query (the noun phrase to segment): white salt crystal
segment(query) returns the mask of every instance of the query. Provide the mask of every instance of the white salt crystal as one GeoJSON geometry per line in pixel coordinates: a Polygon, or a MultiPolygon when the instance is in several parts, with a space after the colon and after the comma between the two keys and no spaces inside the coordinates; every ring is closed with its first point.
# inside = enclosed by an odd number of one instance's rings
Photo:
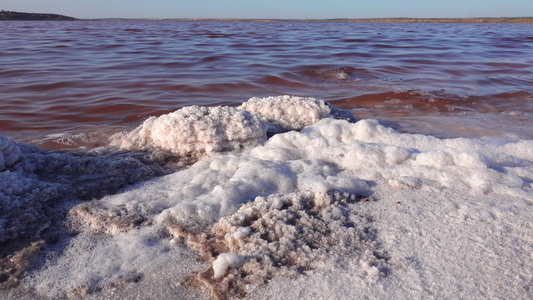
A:
{"type": "Polygon", "coordinates": [[[232,234],[233,238],[240,239],[242,239],[247,237],[250,235],[251,231],[250,227],[239,227],[236,232],[235,232],[232,234]]]}
{"type": "Polygon", "coordinates": [[[231,253],[221,253],[215,260],[212,264],[214,272],[214,278],[219,278],[223,276],[230,268],[238,268],[244,264],[244,257],[231,253]]]}

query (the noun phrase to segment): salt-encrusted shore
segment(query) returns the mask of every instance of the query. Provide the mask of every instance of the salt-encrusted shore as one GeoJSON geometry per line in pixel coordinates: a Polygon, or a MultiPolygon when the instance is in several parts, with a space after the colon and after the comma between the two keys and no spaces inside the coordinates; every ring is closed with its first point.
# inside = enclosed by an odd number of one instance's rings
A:
{"type": "Polygon", "coordinates": [[[0,186],[2,209],[11,212],[2,216],[2,242],[27,237],[27,245],[1,260],[4,289],[0,295],[7,299],[60,298],[109,299],[164,298],[199,299],[203,298],[290,299],[333,297],[340,299],[493,298],[529,299],[532,293],[533,235],[533,141],[520,139],[441,139],[427,135],[400,133],[373,120],[353,120],[341,111],[313,98],[283,96],[252,99],[238,108],[212,108],[192,107],[147,120],[134,130],[115,136],[112,144],[120,155],[114,156],[102,149],[84,155],[42,150],[1,137],[1,177],[6,178],[0,186]],[[57,216],[60,222],[46,212],[59,206],[65,213],[57,216]],[[160,164],[174,165],[171,173],[160,164]],[[33,234],[17,236],[24,230],[33,234]],[[68,199],[68,206],[57,205],[68,199]],[[180,165],[180,157],[188,161],[180,165]]]}

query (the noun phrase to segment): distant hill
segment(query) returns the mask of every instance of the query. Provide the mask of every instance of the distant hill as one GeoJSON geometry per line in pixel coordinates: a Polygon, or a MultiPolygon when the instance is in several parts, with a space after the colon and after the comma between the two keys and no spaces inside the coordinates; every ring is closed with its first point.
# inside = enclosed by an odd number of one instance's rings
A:
{"type": "Polygon", "coordinates": [[[69,21],[76,20],[75,18],[56,14],[34,13],[28,13],[20,12],[8,11],[0,10],[0,20],[24,20],[47,21],[69,21]]]}

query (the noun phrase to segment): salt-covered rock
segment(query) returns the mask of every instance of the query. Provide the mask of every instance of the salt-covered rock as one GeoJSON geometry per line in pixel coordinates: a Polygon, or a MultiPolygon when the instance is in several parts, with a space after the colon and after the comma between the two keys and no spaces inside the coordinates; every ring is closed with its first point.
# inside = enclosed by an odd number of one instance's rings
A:
{"type": "Polygon", "coordinates": [[[211,107],[189,106],[168,114],[157,117],[152,117],[148,119],[130,133],[120,137],[116,142],[122,149],[137,150],[142,149],[171,154],[177,156],[199,156],[203,154],[212,152],[238,149],[248,145],[252,145],[265,140],[266,126],[257,116],[241,109],[229,107],[211,107]]]}
{"type": "Polygon", "coordinates": [[[2,166],[10,168],[6,170],[0,169],[0,243],[9,240],[19,238],[32,238],[38,236],[43,229],[50,225],[51,221],[65,213],[61,204],[70,201],[88,200],[117,192],[122,187],[163,173],[164,169],[157,164],[131,154],[117,153],[101,156],[86,155],[81,153],[75,155],[63,152],[48,151],[35,147],[22,144],[18,145],[11,141],[2,137],[2,156],[7,158],[2,166]]]}
{"type": "Polygon", "coordinates": [[[20,155],[20,149],[16,143],[12,140],[0,134],[0,172],[10,167],[19,159],[20,155]]]}
{"type": "Polygon", "coordinates": [[[292,130],[300,130],[305,127],[314,124],[322,119],[327,118],[345,119],[351,121],[355,120],[352,114],[348,111],[336,108],[322,100],[313,98],[297,97],[286,96],[259,98],[255,97],[250,99],[242,104],[241,108],[258,115],[266,122],[271,125],[269,129],[272,133],[282,132],[292,130]]]}

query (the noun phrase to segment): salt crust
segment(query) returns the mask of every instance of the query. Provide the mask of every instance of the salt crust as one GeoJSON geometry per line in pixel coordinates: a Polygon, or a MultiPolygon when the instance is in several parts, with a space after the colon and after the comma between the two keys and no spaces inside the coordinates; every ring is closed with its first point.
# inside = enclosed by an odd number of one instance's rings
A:
{"type": "Polygon", "coordinates": [[[257,116],[246,111],[230,107],[211,107],[189,106],[168,114],[157,117],[152,117],[144,121],[141,125],[131,132],[118,138],[115,144],[120,144],[120,148],[131,150],[143,149],[180,156],[196,156],[211,152],[238,149],[246,145],[255,144],[265,140],[266,126],[257,116]]]}
{"type": "Polygon", "coordinates": [[[533,141],[499,142],[467,139],[440,139],[429,136],[410,134],[401,134],[390,128],[382,126],[375,120],[362,120],[352,125],[340,120],[324,119],[313,126],[306,128],[300,132],[290,132],[274,136],[264,145],[251,150],[251,156],[261,159],[290,161],[297,159],[315,159],[337,165],[345,176],[352,176],[369,181],[384,181],[396,186],[402,185],[408,188],[424,185],[439,187],[463,187],[475,194],[497,193],[523,197],[532,200],[533,160],[533,141]]]}
{"type": "Polygon", "coordinates": [[[0,290],[17,287],[20,283],[19,279],[23,277],[25,273],[30,269],[37,259],[36,257],[44,243],[42,240],[30,244],[30,245],[10,255],[0,258],[0,290]]]}
{"type": "Polygon", "coordinates": [[[387,256],[373,239],[370,219],[363,214],[359,213],[354,205],[361,197],[344,192],[311,192],[293,193],[284,195],[276,194],[266,197],[259,197],[241,207],[235,214],[221,219],[207,232],[195,233],[171,223],[167,226],[175,238],[186,238],[187,244],[198,252],[204,259],[213,260],[211,267],[195,276],[194,280],[199,281],[209,288],[214,299],[225,299],[235,296],[243,297],[246,293],[246,286],[250,284],[264,284],[277,275],[294,278],[312,269],[320,268],[325,262],[334,260],[337,256],[348,255],[352,259],[359,261],[361,266],[359,276],[379,277],[387,272],[387,256]]]}
{"type": "MultiPolygon", "coordinates": [[[[248,225],[237,225],[232,229],[221,229],[221,235],[214,239],[215,233],[209,229],[213,224],[222,224],[234,214],[241,215],[243,210],[255,203],[276,203],[278,198],[302,197],[308,193],[325,193],[336,190],[343,190],[353,194],[363,194],[370,189],[369,182],[375,185],[410,191],[427,190],[437,193],[452,191],[459,193],[468,193],[475,197],[499,195],[527,200],[532,198],[533,166],[532,141],[452,139],[438,139],[430,136],[402,134],[381,125],[375,120],[362,120],[354,124],[341,120],[325,119],[298,132],[291,132],[275,135],[262,145],[254,147],[239,153],[223,153],[204,158],[189,168],[148,182],[141,187],[91,203],[97,208],[109,211],[124,210],[123,216],[138,215],[154,224],[167,227],[174,235],[173,244],[179,244],[180,237],[196,236],[197,242],[188,237],[189,245],[197,244],[200,249],[215,244],[220,246],[204,251],[211,260],[221,253],[231,253],[245,257],[244,267],[232,269],[214,281],[212,266],[200,275],[204,283],[214,291],[234,288],[240,285],[234,281],[235,275],[243,270],[248,263],[246,247],[256,247],[253,241],[238,249],[239,241],[249,241],[257,232],[248,225]]],[[[116,218],[117,214],[111,213],[109,219],[99,220],[89,216],[87,220],[105,232],[118,236],[129,232],[130,225],[124,226],[124,230],[107,231],[103,228],[120,228],[123,221],[129,218],[116,218]]],[[[357,269],[371,276],[378,270],[363,260],[357,269]]],[[[281,225],[273,225],[273,232],[291,224],[283,215],[275,212],[281,225]]],[[[244,277],[253,278],[253,273],[262,274],[259,267],[244,277]]],[[[240,295],[245,287],[233,289],[235,295],[240,295]]],[[[260,280],[273,276],[284,274],[276,271],[260,280]]],[[[268,253],[275,253],[277,248],[271,248],[268,253]]],[[[291,230],[283,229],[287,234],[291,234],[291,230]]],[[[406,200],[397,201],[399,206],[406,200]]],[[[214,230],[223,225],[214,225],[214,230]]],[[[352,211],[348,215],[358,215],[352,211]]]]}
{"type": "MultiPolygon", "coordinates": [[[[0,134],[0,193],[0,199],[2,203],[0,222],[0,241],[37,235],[48,226],[52,214],[47,212],[51,207],[67,201],[96,197],[115,192],[126,184],[131,184],[155,174],[153,168],[145,165],[135,157],[127,155],[113,155],[101,157],[79,156],[58,152],[49,152],[33,147],[18,144],[0,134]]],[[[178,156],[189,156],[198,157],[213,151],[232,150],[264,141],[266,126],[257,116],[243,110],[227,107],[202,107],[194,106],[184,108],[173,113],[156,118],[151,118],[121,140],[121,146],[126,149],[147,149],[156,152],[166,152],[178,156]]],[[[83,206],[73,210],[72,215],[79,214],[79,219],[89,219],[90,209],[83,210],[83,206]]],[[[295,98],[294,101],[305,107],[305,103],[321,103],[322,107],[327,107],[324,103],[311,99],[301,99],[295,98]]],[[[241,202],[235,201],[227,204],[232,207],[241,202]]],[[[102,222],[92,222],[97,225],[102,222]]],[[[106,229],[114,230],[112,226],[106,229]]]]}
{"type": "Polygon", "coordinates": [[[51,220],[64,213],[62,205],[70,201],[88,200],[116,192],[126,185],[150,178],[164,172],[160,166],[146,160],[141,156],[125,153],[117,153],[96,157],[85,154],[76,155],[57,151],[51,152],[32,146],[17,144],[12,141],[2,137],[2,143],[5,147],[2,155],[9,158],[4,163],[5,170],[0,171],[0,243],[17,238],[36,238],[44,228],[50,225],[51,220]]]}
{"type": "Polygon", "coordinates": [[[290,300],[324,298],[345,300],[354,299],[531,299],[533,271],[533,223],[531,219],[533,212],[533,203],[518,198],[490,193],[486,195],[473,195],[464,190],[437,190],[426,185],[418,189],[396,188],[379,184],[372,195],[378,200],[359,206],[361,212],[371,214],[377,239],[390,258],[388,262],[391,272],[377,280],[353,276],[361,270],[361,264],[349,258],[344,259],[338,264],[327,264],[293,280],[282,277],[273,278],[266,288],[251,288],[246,299],[251,300],[269,299],[276,300],[290,300]]]}
{"type": "MultiPolygon", "coordinates": [[[[71,204],[66,204],[114,193],[122,187],[164,172],[157,165],[140,158],[134,154],[122,153],[93,157],[87,153],[74,155],[63,152],[48,152],[38,148],[19,144],[5,137],[0,135],[0,201],[1,205],[0,230],[0,242],[18,239],[32,239],[39,238],[40,233],[54,221],[60,219],[71,204]]],[[[173,113],[156,118],[150,118],[135,130],[118,138],[123,149],[136,150],[150,150],[152,158],[164,157],[169,154],[173,156],[197,158],[215,151],[235,150],[246,146],[264,142],[267,125],[257,116],[241,109],[226,107],[202,107],[194,106],[184,108],[173,113]]],[[[74,207],[69,213],[73,228],[90,227],[93,233],[101,232],[116,234],[140,225],[150,224],[153,211],[147,211],[142,209],[110,208],[88,204],[74,207]]],[[[231,211],[240,203],[248,200],[251,195],[245,194],[235,201],[226,204],[231,211]]],[[[218,218],[219,214],[216,210],[209,222],[218,218]]],[[[307,99],[299,104],[310,102],[318,102],[312,99],[307,99]]],[[[243,191],[236,186],[235,194],[243,191]]],[[[214,206],[220,205],[215,201],[214,206]]]]}
{"type": "MultiPolygon", "coordinates": [[[[189,168],[152,181],[115,196],[109,196],[91,203],[85,211],[102,212],[104,217],[94,218],[95,214],[79,214],[80,224],[92,224],[91,232],[105,232],[123,240],[128,240],[136,226],[154,224],[158,226],[172,224],[177,228],[204,230],[223,217],[229,216],[258,196],[267,198],[293,194],[322,193],[339,189],[353,193],[368,190],[367,181],[374,185],[409,191],[426,190],[436,193],[451,191],[470,194],[477,199],[497,195],[507,196],[501,198],[522,199],[526,208],[532,199],[533,167],[533,141],[450,139],[445,140],[423,135],[401,134],[372,120],[362,120],[354,124],[339,120],[325,119],[299,132],[290,132],[276,135],[262,145],[238,153],[220,154],[204,158],[189,168]],[[100,229],[110,225],[115,229],[108,231],[100,229]]],[[[66,199],[99,197],[120,186],[150,177],[155,172],[135,157],[81,157],[58,152],[47,152],[33,147],[18,145],[3,137],[1,145],[16,145],[10,150],[1,152],[4,158],[12,153],[21,153],[15,161],[5,164],[1,173],[0,190],[2,215],[0,237],[2,241],[38,232],[49,223],[52,205],[66,199]]],[[[253,236],[254,230],[242,226],[231,233],[231,239],[242,240],[253,236]]],[[[376,273],[371,265],[362,263],[359,268],[371,274],[376,273]]],[[[108,266],[94,266],[93,276],[99,276],[100,269],[108,266]]],[[[233,269],[219,279],[223,280],[243,267],[233,269]]],[[[474,206],[466,215],[472,217],[477,213],[474,206]]],[[[492,213],[483,208],[480,214],[491,217],[492,213]]],[[[126,244],[109,242],[121,250],[126,244]]],[[[461,204],[450,203],[461,211],[461,204]]],[[[217,253],[233,253],[227,249],[217,253]]],[[[40,281],[37,271],[34,281],[40,281]]],[[[41,280],[47,281],[51,276],[45,276],[41,280]]]]}
{"type": "Polygon", "coordinates": [[[247,156],[228,153],[204,158],[189,168],[148,182],[140,189],[134,189],[128,192],[88,203],[73,209],[70,214],[80,226],[79,230],[86,228],[92,231],[109,233],[119,228],[127,229],[132,227],[134,222],[153,222],[160,225],[170,219],[184,226],[200,230],[217,221],[220,217],[234,213],[240,205],[251,201],[257,197],[279,193],[284,194],[299,190],[308,190],[318,192],[324,192],[335,189],[357,194],[365,194],[369,188],[367,183],[356,178],[335,175],[340,171],[330,164],[316,160],[274,161],[262,160],[247,156]]]}

